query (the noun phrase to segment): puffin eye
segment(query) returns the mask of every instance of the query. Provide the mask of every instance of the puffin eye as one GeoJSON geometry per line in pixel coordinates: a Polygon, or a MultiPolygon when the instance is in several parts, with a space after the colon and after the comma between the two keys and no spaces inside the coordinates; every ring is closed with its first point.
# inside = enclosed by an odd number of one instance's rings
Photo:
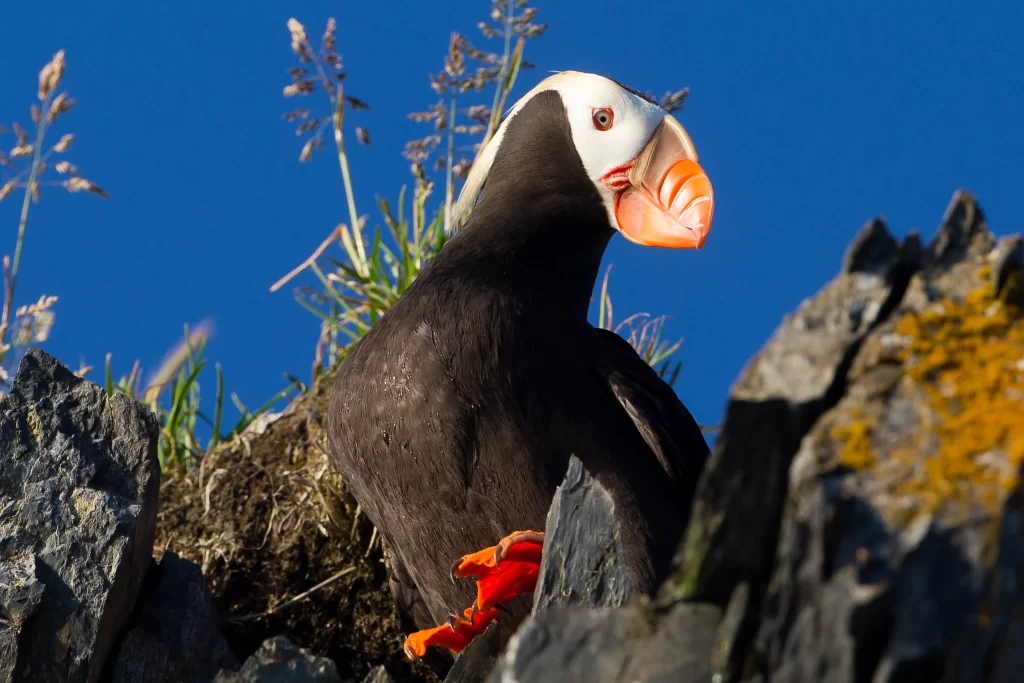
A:
{"type": "Polygon", "coordinates": [[[593,110],[592,118],[595,128],[600,131],[607,131],[612,127],[614,120],[614,114],[612,110],[607,108],[602,108],[593,110]]]}

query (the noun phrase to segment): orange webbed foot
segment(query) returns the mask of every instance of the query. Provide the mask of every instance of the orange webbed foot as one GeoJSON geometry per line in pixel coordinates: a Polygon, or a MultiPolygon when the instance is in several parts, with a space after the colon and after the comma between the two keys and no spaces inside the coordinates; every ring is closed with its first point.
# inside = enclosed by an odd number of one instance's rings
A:
{"type": "Polygon", "coordinates": [[[476,577],[477,581],[477,597],[471,610],[486,612],[503,602],[520,595],[533,592],[538,578],[543,546],[544,533],[533,531],[517,531],[505,537],[496,545],[462,557],[452,566],[452,578],[476,577]]]}
{"type": "Polygon", "coordinates": [[[463,649],[478,635],[484,632],[487,628],[499,615],[499,610],[495,608],[482,612],[471,607],[464,610],[464,617],[450,616],[446,624],[413,633],[406,638],[403,647],[404,652],[409,659],[414,660],[421,658],[425,655],[427,647],[434,645],[444,647],[457,654],[463,649]]]}
{"type": "Polygon", "coordinates": [[[403,649],[407,657],[414,660],[424,656],[429,645],[441,646],[458,655],[477,635],[482,634],[500,615],[502,602],[520,595],[533,592],[538,578],[543,545],[544,533],[533,531],[517,531],[505,537],[496,545],[464,556],[454,563],[451,573],[452,579],[473,577],[477,579],[477,597],[472,606],[466,609],[462,617],[451,615],[446,624],[413,633],[406,638],[403,649]]]}

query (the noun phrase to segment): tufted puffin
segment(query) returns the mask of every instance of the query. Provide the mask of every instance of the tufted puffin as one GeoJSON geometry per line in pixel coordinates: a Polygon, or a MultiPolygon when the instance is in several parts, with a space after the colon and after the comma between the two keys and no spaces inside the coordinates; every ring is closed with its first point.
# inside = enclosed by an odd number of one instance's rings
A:
{"type": "Polygon", "coordinates": [[[404,649],[409,658],[421,658],[432,644],[456,653],[497,618],[508,634],[529,612],[543,547],[543,530],[550,502],[574,453],[613,497],[634,593],[649,593],[666,574],[688,518],[693,491],[709,451],[699,427],[673,391],[622,337],[588,323],[588,310],[604,250],[616,230],[633,243],[656,247],[700,249],[708,236],[713,214],[713,190],[683,125],[653,101],[613,79],[581,72],[560,72],[543,80],[514,105],[471,169],[453,211],[460,228],[389,311],[354,347],[336,373],[327,414],[330,460],[382,537],[385,564],[406,638],[404,649]]]}

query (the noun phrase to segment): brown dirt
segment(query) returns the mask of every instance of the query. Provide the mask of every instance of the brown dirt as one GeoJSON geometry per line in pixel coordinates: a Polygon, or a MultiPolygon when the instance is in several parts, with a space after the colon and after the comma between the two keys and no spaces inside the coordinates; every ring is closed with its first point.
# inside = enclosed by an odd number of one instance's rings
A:
{"type": "Polygon", "coordinates": [[[157,555],[169,549],[201,566],[220,610],[227,640],[239,658],[247,658],[265,638],[283,634],[298,644],[335,661],[342,676],[360,678],[371,668],[382,663],[397,681],[438,681],[424,665],[408,663],[401,650],[402,639],[377,542],[373,542],[373,529],[327,461],[324,422],[327,400],[326,381],[316,389],[292,403],[283,415],[259,433],[253,431],[210,452],[197,472],[165,478],[162,484],[156,548],[157,555]],[[351,567],[349,573],[291,605],[282,604],[351,567]]]}

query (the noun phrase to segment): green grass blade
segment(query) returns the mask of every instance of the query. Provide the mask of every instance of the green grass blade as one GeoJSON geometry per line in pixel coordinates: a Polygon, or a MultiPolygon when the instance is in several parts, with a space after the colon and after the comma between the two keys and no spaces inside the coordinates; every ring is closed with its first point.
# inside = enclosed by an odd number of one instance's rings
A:
{"type": "Polygon", "coordinates": [[[223,375],[221,366],[218,362],[215,366],[217,379],[217,388],[215,402],[215,409],[214,418],[212,426],[212,433],[209,445],[207,450],[211,450],[217,446],[220,441],[220,433],[223,408],[224,390],[223,375]]]}

